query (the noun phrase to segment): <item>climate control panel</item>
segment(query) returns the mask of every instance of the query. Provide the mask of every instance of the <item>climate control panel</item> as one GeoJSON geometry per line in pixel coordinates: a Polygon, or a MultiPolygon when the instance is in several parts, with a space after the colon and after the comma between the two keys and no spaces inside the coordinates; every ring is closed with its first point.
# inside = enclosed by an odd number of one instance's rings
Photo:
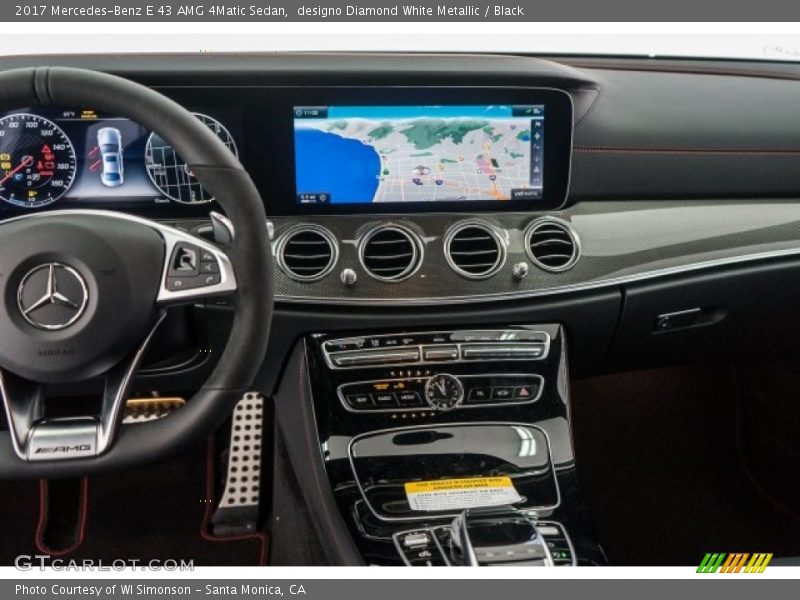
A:
{"type": "Polygon", "coordinates": [[[462,330],[442,332],[421,332],[360,336],[328,340],[321,344],[327,365],[333,369],[348,369],[395,365],[429,365],[446,363],[488,361],[519,361],[542,360],[548,356],[551,340],[550,335],[545,331],[526,329],[505,329],[501,330],[462,330]]]}
{"type": "Polygon", "coordinates": [[[502,327],[437,329],[412,331],[353,333],[348,335],[314,334],[306,339],[307,356],[315,387],[315,395],[325,406],[324,412],[353,428],[390,426],[398,422],[436,422],[446,419],[464,421],[502,419],[515,419],[525,422],[536,415],[548,413],[548,407],[558,395],[564,354],[562,332],[558,325],[543,324],[539,325],[513,325],[502,327]]]}
{"type": "Polygon", "coordinates": [[[337,394],[344,408],[351,412],[386,412],[430,410],[439,411],[508,405],[531,404],[540,398],[544,385],[544,377],[536,374],[511,373],[507,374],[464,374],[456,375],[446,372],[430,372],[419,375],[415,373],[409,376],[344,383],[338,386],[337,394]]]}

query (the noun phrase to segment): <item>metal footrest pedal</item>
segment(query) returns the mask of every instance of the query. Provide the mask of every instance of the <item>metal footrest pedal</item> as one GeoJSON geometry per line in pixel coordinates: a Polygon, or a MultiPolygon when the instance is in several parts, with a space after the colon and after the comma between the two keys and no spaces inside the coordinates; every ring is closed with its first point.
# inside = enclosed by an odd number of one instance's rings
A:
{"type": "Polygon", "coordinates": [[[224,537],[256,532],[258,523],[261,485],[261,464],[265,399],[263,395],[255,392],[248,392],[237,404],[233,411],[226,478],[224,490],[221,500],[211,519],[211,532],[216,536],[224,537]]]}

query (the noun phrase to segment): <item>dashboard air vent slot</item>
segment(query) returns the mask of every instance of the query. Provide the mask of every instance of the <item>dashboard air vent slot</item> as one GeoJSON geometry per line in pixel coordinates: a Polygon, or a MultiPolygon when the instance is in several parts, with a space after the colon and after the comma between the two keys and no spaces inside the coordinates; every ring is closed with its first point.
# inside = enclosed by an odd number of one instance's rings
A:
{"type": "Polygon", "coordinates": [[[498,233],[489,225],[482,223],[466,223],[455,226],[445,238],[445,255],[452,269],[461,275],[470,278],[479,279],[491,276],[502,266],[505,256],[503,243],[498,233]]]}
{"type": "Polygon", "coordinates": [[[400,281],[410,276],[419,265],[420,259],[419,244],[414,234],[402,227],[391,225],[383,225],[372,230],[363,237],[360,247],[360,257],[362,265],[368,274],[377,279],[385,281],[400,281]]]}
{"type": "Polygon", "coordinates": [[[277,253],[280,267],[292,278],[302,281],[313,281],[322,278],[332,270],[336,262],[337,256],[337,244],[331,233],[327,230],[320,227],[303,225],[291,230],[284,236],[277,253]]]}
{"type": "Polygon", "coordinates": [[[579,244],[577,236],[571,226],[562,221],[550,218],[545,218],[534,221],[529,228],[526,235],[526,245],[530,259],[541,269],[552,272],[560,272],[569,269],[577,262],[579,254],[579,244]]]}

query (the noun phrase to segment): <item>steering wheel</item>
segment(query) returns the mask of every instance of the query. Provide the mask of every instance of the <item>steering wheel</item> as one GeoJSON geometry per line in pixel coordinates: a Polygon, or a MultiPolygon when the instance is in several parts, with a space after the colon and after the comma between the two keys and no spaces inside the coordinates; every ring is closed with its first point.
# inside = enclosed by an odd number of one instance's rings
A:
{"type": "Polygon", "coordinates": [[[223,248],[178,229],[130,215],[100,210],[65,210],[32,214],[0,221],[0,394],[9,430],[0,432],[0,479],[76,476],[159,461],[203,437],[221,424],[253,380],[265,356],[272,311],[271,253],[263,202],[247,172],[216,135],[187,110],[154,90],[116,76],[60,66],[0,72],[0,113],[25,107],[86,106],[130,119],[158,133],[174,147],[203,187],[214,196],[229,219],[234,239],[223,248]],[[142,358],[169,306],[229,295],[235,313],[230,336],[210,377],[182,408],[159,420],[122,426],[125,404],[142,358]],[[103,376],[104,390],[99,414],[62,418],[46,415],[46,385],[83,381],[103,376]]]}

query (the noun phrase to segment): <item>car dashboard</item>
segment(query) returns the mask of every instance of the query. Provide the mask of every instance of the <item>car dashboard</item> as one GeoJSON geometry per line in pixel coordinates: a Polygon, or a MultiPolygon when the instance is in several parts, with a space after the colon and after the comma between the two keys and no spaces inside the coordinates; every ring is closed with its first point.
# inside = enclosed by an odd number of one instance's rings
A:
{"type": "MultiPolygon", "coordinates": [[[[692,94],[718,98],[742,77],[696,77],[683,95],[670,88],[672,74],[578,69],[533,58],[480,56],[470,70],[462,69],[470,57],[434,56],[416,70],[400,57],[350,57],[339,65],[292,55],[267,60],[212,58],[195,74],[175,72],[184,58],[163,59],[158,70],[137,75],[195,113],[237,156],[261,190],[269,220],[275,258],[276,299],[281,302],[344,305],[425,305],[488,302],[577,293],[794,254],[797,236],[790,225],[797,217],[794,205],[784,201],[787,180],[796,176],[782,164],[791,157],[791,148],[736,148],[722,114],[700,125],[729,146],[702,148],[681,139],[691,131],[678,125],[692,94]],[[621,124],[620,104],[631,103],[630,117],[642,120],[638,131],[621,124]],[[770,173],[737,182],[745,164],[757,164],[770,173]],[[648,127],[663,140],[649,148],[633,137],[649,135],[648,127]],[[764,183],[754,204],[746,187],[764,183]],[[720,186],[712,198],[704,189],[712,178],[720,186]],[[656,102],[651,87],[666,86],[656,102]],[[229,62],[243,69],[222,72],[229,62]],[[698,193],[684,188],[695,181],[698,193]]],[[[155,133],[93,107],[53,107],[39,112],[23,108],[0,117],[0,157],[5,178],[0,186],[0,218],[57,209],[96,208],[129,212],[209,235],[208,215],[216,206],[172,148],[155,133]]],[[[748,99],[736,98],[727,105],[734,118],[745,110],[748,99]]],[[[774,115],[752,132],[779,131],[774,115]]],[[[781,87],[780,80],[768,80],[764,86],[781,87]]]]}
{"type": "MultiPolygon", "coordinates": [[[[800,207],[797,202],[800,106],[800,67],[789,65],[753,76],[746,65],[671,61],[542,58],[497,55],[211,54],[196,55],[18,57],[0,60],[0,68],[54,63],[113,72],[154,88],[195,114],[237,157],[261,193],[268,222],[275,307],[267,357],[253,385],[275,407],[276,436],[287,448],[286,464],[276,464],[276,476],[295,477],[323,539],[351,540],[324,550],[336,564],[451,564],[452,533],[441,529],[456,513],[430,511],[408,502],[408,482],[506,475],[516,480],[525,506],[553,546],[545,553],[552,564],[594,564],[606,561],[588,522],[575,467],[570,390],[573,380],[637,368],[719,360],[778,357],[794,352],[800,329],[800,207]]],[[[170,145],[156,133],[96,106],[21,108],[0,117],[0,219],[63,209],[101,209],[134,214],[219,242],[220,207],[170,145]]],[[[139,396],[184,397],[206,380],[231,329],[232,305],[222,297],[171,309],[136,381],[139,396]]],[[[83,394],[85,388],[74,384],[58,391],[66,396],[83,394]]]]}

